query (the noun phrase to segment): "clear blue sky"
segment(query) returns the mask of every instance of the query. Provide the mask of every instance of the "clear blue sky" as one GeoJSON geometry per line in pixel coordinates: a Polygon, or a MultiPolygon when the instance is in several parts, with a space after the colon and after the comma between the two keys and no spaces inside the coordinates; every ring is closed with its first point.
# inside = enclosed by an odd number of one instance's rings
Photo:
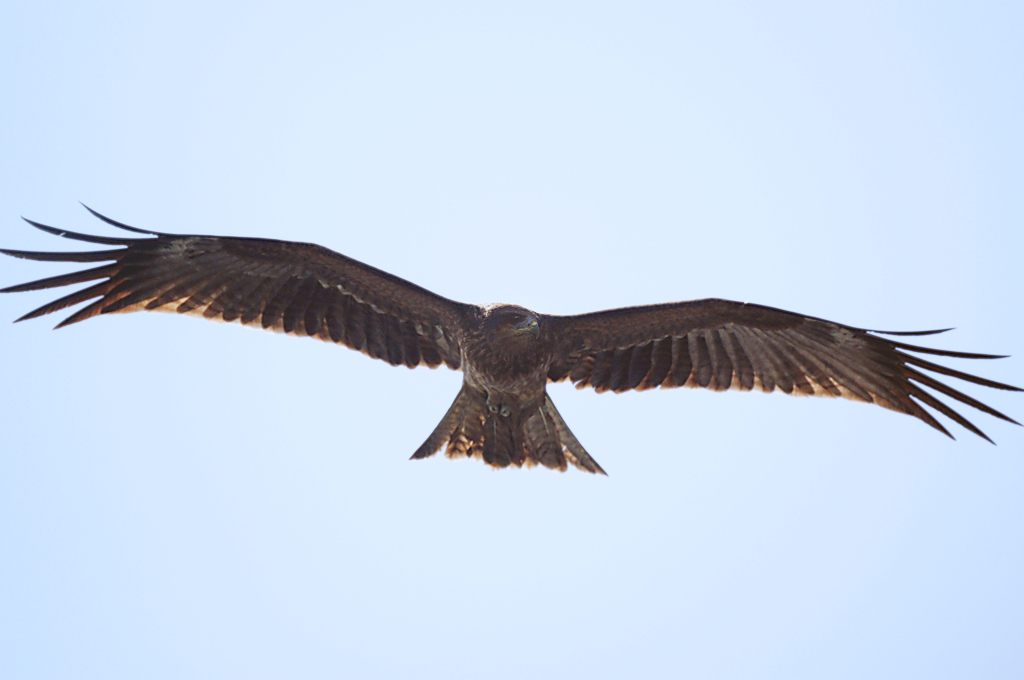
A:
{"type": "MultiPolygon", "coordinates": [[[[954,443],[914,419],[859,403],[677,389],[611,396],[554,385],[550,392],[569,425],[610,476],[490,468],[473,461],[407,461],[453,400],[460,373],[398,369],[336,346],[166,315],[123,314],[52,332],[56,319],[6,323],[54,296],[46,292],[0,297],[0,676],[7,678],[908,678],[1024,678],[1024,429],[970,412],[998,447],[956,428],[954,443]]],[[[54,250],[66,245],[21,223],[19,215],[75,230],[109,233],[77,200],[127,223],[163,231],[275,237],[320,243],[461,301],[519,303],[541,312],[566,313],[711,296],[758,302],[859,326],[911,330],[956,326],[936,347],[1017,355],[999,362],[950,364],[1024,386],[1024,95],[1024,4],[1006,3],[746,3],[322,3],[283,8],[276,3],[44,3],[5,3],[0,24],[0,246],[54,250]]],[[[68,271],[67,266],[2,259],[0,286],[68,271]]],[[[998,409],[1024,419],[1024,395],[966,388],[998,409]]]]}

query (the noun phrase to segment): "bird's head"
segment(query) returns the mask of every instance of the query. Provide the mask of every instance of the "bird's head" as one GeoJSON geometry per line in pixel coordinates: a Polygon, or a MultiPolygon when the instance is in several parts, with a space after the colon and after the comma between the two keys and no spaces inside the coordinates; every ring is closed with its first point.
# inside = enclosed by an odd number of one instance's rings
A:
{"type": "Polygon", "coordinates": [[[540,334],[540,321],[537,314],[525,308],[513,305],[499,304],[501,305],[491,305],[485,308],[487,326],[491,327],[492,331],[509,337],[536,340],[540,334]]]}

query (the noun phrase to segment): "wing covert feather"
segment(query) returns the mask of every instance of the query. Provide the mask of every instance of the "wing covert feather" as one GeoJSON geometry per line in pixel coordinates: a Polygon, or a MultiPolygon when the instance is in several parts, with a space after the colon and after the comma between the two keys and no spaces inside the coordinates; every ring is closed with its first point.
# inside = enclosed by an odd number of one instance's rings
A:
{"type": "Polygon", "coordinates": [[[72,293],[26,314],[19,321],[45,315],[88,300],[95,300],[59,323],[58,328],[104,313],[143,311],[173,312],[257,327],[344,345],[394,365],[460,366],[459,342],[464,315],[472,307],[447,299],[409,282],[317,245],[268,239],[166,234],[129,227],[89,211],[115,226],[148,235],[137,238],[98,237],[59,230],[27,220],[31,225],[53,234],[87,242],[121,247],[113,250],[61,253],[0,250],[12,256],[33,260],[77,262],[114,262],[97,267],[7,288],[0,292],[28,291],[99,280],[90,287],[72,293]]]}
{"type": "MultiPolygon", "coordinates": [[[[598,392],[677,387],[701,387],[719,391],[728,389],[774,391],[795,395],[839,397],[876,404],[918,418],[947,435],[953,436],[922,407],[923,403],[991,442],[983,432],[921,386],[1008,422],[1017,422],[971,397],[917,370],[924,369],[991,388],[1018,391],[1021,389],[931,363],[908,352],[972,359],[1001,358],[996,356],[919,347],[878,336],[881,332],[852,327],[765,306],[715,299],[619,309],[575,316],[548,316],[545,321],[556,339],[548,380],[570,380],[577,388],[592,387],[598,392]]],[[[896,334],[923,335],[942,331],[896,334]]]]}

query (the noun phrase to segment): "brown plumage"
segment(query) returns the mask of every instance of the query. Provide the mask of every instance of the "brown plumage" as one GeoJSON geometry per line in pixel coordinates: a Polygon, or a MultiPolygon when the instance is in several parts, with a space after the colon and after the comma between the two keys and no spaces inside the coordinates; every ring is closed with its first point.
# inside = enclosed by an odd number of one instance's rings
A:
{"type": "Polygon", "coordinates": [[[682,386],[840,397],[868,402],[913,416],[952,437],[922,403],[991,442],[981,430],[925,388],[1011,423],[1017,422],[925,373],[921,369],[992,388],[1021,391],[1017,388],[932,363],[916,354],[978,359],[1000,357],[925,348],[878,336],[928,335],[941,332],[894,333],[865,330],[759,305],[712,299],[620,309],[574,316],[542,315],[514,305],[477,306],[456,302],[317,245],[262,239],[165,234],[130,227],[89,211],[113,226],[145,235],[139,238],[110,238],[73,233],[29,221],[35,227],[58,236],[116,248],[89,252],[35,252],[0,250],[15,257],[46,261],[109,263],[94,268],[10,287],[0,292],[18,292],[96,282],[26,314],[18,322],[91,301],[58,324],[57,328],[101,314],[142,310],[172,312],[249,325],[341,344],[397,366],[445,366],[464,371],[463,387],[437,427],[412,458],[425,458],[444,448],[448,457],[475,456],[496,467],[539,464],[564,471],[568,462],[585,471],[604,473],[566,426],[546,391],[546,383],[569,380],[577,386],[617,392],[682,386]]]}

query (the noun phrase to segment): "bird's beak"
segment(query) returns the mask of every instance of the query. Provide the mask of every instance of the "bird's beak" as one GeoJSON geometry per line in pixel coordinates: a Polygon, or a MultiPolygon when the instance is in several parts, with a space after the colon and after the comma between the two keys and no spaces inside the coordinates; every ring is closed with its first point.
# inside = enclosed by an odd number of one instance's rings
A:
{"type": "Polygon", "coordinates": [[[540,330],[538,319],[531,319],[519,325],[515,329],[517,333],[530,335],[535,339],[539,337],[540,330]]]}

